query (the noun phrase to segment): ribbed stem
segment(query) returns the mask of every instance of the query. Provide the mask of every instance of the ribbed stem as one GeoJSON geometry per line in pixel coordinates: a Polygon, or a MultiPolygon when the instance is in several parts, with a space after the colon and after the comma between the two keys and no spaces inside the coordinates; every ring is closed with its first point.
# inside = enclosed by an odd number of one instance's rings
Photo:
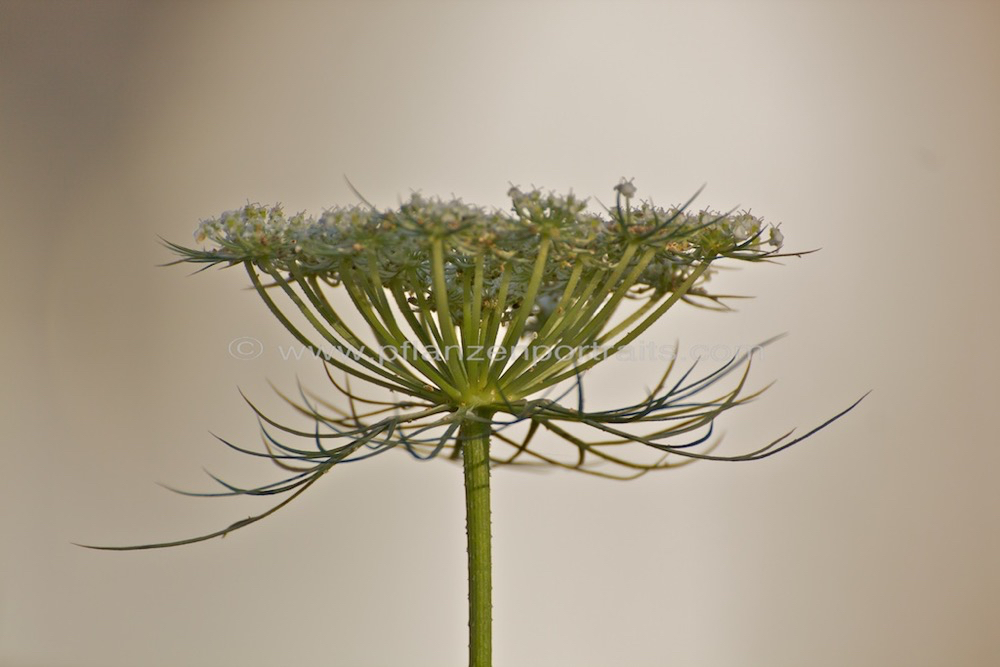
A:
{"type": "Polygon", "coordinates": [[[490,667],[492,663],[492,618],[491,535],[489,445],[492,413],[477,412],[476,416],[487,421],[465,421],[461,428],[461,435],[465,480],[467,523],[469,592],[469,667],[490,667]]]}

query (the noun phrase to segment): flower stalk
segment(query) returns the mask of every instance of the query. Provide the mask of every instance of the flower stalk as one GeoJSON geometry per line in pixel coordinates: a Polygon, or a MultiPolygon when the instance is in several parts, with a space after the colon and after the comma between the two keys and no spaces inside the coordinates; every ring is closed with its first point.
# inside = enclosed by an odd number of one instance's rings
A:
{"type": "Polygon", "coordinates": [[[492,413],[486,410],[479,411],[463,423],[460,432],[464,473],[467,533],[469,609],[469,667],[489,667],[492,663],[492,584],[491,539],[490,464],[489,451],[492,413]]]}

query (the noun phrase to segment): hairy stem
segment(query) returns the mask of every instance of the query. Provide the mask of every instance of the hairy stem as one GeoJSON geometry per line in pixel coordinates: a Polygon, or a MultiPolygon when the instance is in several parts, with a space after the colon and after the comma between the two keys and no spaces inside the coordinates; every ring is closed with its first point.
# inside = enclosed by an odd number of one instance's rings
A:
{"type": "Polygon", "coordinates": [[[466,420],[461,427],[461,436],[465,482],[467,521],[469,590],[469,663],[470,667],[489,667],[492,663],[491,649],[492,641],[492,616],[491,535],[489,445],[492,413],[477,411],[475,420],[466,420]]]}

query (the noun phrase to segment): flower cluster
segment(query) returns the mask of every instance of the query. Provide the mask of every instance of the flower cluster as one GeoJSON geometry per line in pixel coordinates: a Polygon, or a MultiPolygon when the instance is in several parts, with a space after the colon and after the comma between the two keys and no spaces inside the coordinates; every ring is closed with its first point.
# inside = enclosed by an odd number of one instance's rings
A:
{"type": "Polygon", "coordinates": [[[626,254],[629,258],[620,278],[642,263],[644,267],[629,287],[632,292],[669,293],[687,279],[696,264],[724,257],[753,261],[774,256],[784,241],[778,228],[770,227],[770,236],[764,241],[765,222],[747,212],[689,211],[686,205],[663,208],[646,201],[632,203],[637,187],[626,180],[616,186],[616,205],[603,216],[587,210],[587,201],[574,196],[512,187],[507,191],[512,203],[508,211],[487,210],[456,199],[444,200],[414,194],[396,210],[380,211],[368,205],[333,208],[316,218],[298,214],[287,217],[281,208],[250,204],[199,224],[195,240],[215,246],[198,250],[176,247],[189,261],[232,264],[246,262],[293,277],[318,276],[334,285],[360,272],[385,287],[397,284],[408,301],[436,304],[431,296],[433,246],[439,242],[448,304],[456,321],[462,318],[463,295],[477,261],[482,262],[482,300],[494,304],[503,294],[505,305],[501,320],[507,322],[521,308],[541,250],[547,254],[526,334],[538,328],[554,310],[577,265],[584,265],[582,279],[614,270],[626,254]]]}

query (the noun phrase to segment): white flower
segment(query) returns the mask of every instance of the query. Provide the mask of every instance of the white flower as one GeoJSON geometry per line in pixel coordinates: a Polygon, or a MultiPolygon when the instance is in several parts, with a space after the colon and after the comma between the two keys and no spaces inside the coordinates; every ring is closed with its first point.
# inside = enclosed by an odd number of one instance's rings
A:
{"type": "Polygon", "coordinates": [[[768,243],[774,247],[779,249],[783,244],[784,236],[777,227],[771,227],[769,240],[768,243]]]}
{"type": "Polygon", "coordinates": [[[627,198],[631,198],[636,194],[637,190],[636,186],[632,182],[633,178],[626,181],[624,177],[619,184],[615,186],[615,190],[623,196],[627,198]]]}
{"type": "Polygon", "coordinates": [[[741,219],[733,224],[732,229],[733,237],[737,242],[741,242],[745,241],[753,235],[753,228],[751,220],[741,219]]]}

